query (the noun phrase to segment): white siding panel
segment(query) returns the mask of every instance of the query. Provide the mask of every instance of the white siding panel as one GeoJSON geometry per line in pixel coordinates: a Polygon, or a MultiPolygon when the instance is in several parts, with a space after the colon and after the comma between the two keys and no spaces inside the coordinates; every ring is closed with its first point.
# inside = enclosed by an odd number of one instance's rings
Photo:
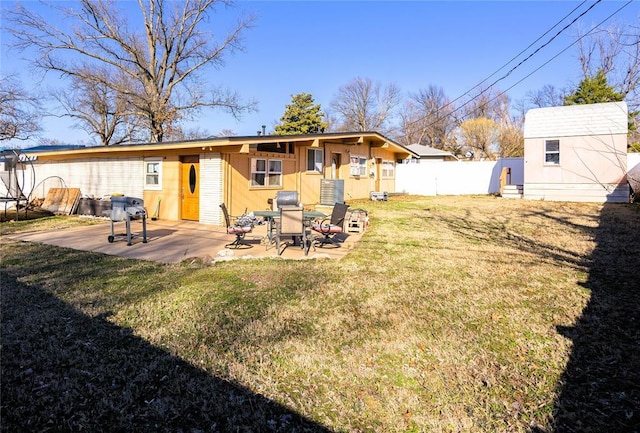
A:
{"type": "Polygon", "coordinates": [[[620,134],[626,134],[628,126],[627,107],[625,102],[607,103],[539,108],[530,110],[526,114],[524,132],[524,138],[556,138],[563,137],[620,134]]]}
{"type": "Polygon", "coordinates": [[[613,203],[615,202],[622,203],[629,202],[629,196],[630,192],[628,184],[562,184],[524,183],[524,198],[534,200],[562,201],[579,202],[613,203]]]}
{"type": "Polygon", "coordinates": [[[106,159],[96,158],[67,161],[49,161],[35,163],[36,181],[36,187],[33,194],[34,197],[45,197],[50,187],[60,187],[79,188],[83,195],[99,197],[115,193],[120,193],[128,196],[143,197],[144,185],[144,173],[143,158],[112,158],[106,159]]]}
{"type": "Polygon", "coordinates": [[[200,212],[199,219],[201,224],[209,224],[221,226],[224,225],[222,214],[220,207],[223,197],[223,184],[222,159],[220,153],[206,153],[200,155],[200,212]]]}

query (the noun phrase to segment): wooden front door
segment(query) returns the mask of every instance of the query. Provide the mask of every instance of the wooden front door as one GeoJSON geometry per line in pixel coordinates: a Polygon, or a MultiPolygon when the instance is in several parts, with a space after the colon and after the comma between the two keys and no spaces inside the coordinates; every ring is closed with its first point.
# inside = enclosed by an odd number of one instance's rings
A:
{"type": "Polygon", "coordinates": [[[339,179],[340,177],[341,158],[341,154],[337,153],[332,153],[331,156],[331,179],[339,179]]]}
{"type": "Polygon", "coordinates": [[[195,156],[193,157],[182,157],[181,162],[181,219],[188,220],[199,221],[199,158],[195,156]]]}

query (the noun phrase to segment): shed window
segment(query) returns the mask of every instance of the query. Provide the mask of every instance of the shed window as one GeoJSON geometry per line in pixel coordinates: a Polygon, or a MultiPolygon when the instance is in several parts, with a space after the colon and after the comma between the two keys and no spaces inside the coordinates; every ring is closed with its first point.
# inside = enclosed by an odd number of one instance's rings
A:
{"type": "Polygon", "coordinates": [[[282,186],[282,160],[255,158],[251,160],[251,187],[278,187],[282,186]]]}
{"type": "Polygon", "coordinates": [[[560,161],[560,157],[559,140],[545,140],[545,164],[552,165],[559,165],[560,161]]]}
{"type": "Polygon", "coordinates": [[[323,150],[317,149],[308,149],[307,158],[307,171],[314,171],[322,174],[323,168],[324,154],[323,150]]]}
{"type": "Polygon", "coordinates": [[[145,178],[145,189],[150,190],[162,190],[162,162],[161,158],[147,158],[144,160],[145,178]]]}

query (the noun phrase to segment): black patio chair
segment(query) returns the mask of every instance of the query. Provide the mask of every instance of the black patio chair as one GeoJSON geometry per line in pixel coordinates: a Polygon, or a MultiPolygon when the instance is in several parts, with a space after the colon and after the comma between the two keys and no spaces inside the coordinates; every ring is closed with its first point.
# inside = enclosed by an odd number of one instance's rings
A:
{"type": "Polygon", "coordinates": [[[225,220],[227,232],[228,234],[232,234],[236,236],[236,239],[232,242],[224,246],[228,248],[234,248],[236,249],[244,247],[245,248],[250,248],[254,245],[249,244],[245,239],[246,234],[252,231],[253,227],[252,223],[245,223],[239,224],[238,220],[232,224],[230,215],[226,206],[223,202],[220,206],[222,210],[225,220]]]}
{"type": "Polygon", "coordinates": [[[331,216],[318,223],[312,225],[312,230],[322,235],[321,237],[317,237],[314,241],[314,250],[317,246],[322,247],[326,245],[331,245],[335,247],[340,247],[340,244],[335,237],[338,233],[343,233],[344,222],[348,208],[348,205],[341,203],[335,203],[331,216]]]}

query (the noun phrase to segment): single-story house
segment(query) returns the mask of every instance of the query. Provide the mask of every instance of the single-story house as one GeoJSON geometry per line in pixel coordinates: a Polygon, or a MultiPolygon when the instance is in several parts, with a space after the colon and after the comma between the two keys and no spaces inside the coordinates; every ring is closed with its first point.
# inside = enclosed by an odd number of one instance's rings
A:
{"type": "Polygon", "coordinates": [[[605,202],[629,202],[629,186],[627,182],[627,152],[628,110],[625,102],[613,102],[596,104],[563,106],[533,109],[528,111],[525,118],[524,135],[524,198],[563,201],[605,202]]]}
{"type": "Polygon", "coordinates": [[[223,217],[219,205],[224,202],[232,215],[239,215],[245,211],[269,209],[278,191],[297,191],[301,203],[309,208],[321,203],[321,188],[330,189],[325,195],[333,203],[343,197],[345,201],[370,198],[370,191],[395,191],[396,161],[415,155],[412,151],[376,132],[353,133],[329,133],[283,136],[254,136],[211,138],[187,141],[76,148],[68,150],[42,149],[35,151],[23,150],[34,166],[36,192],[50,181],[56,185],[80,189],[82,195],[99,197],[116,193],[142,198],[149,213],[160,203],[159,218],[169,220],[190,220],[213,225],[223,225],[223,217]],[[339,186],[333,195],[332,182],[339,186]]]}
{"type": "Polygon", "coordinates": [[[417,157],[412,156],[402,161],[404,163],[438,162],[447,161],[458,161],[459,159],[452,153],[439,149],[417,143],[405,146],[409,150],[418,155],[417,157]]]}

